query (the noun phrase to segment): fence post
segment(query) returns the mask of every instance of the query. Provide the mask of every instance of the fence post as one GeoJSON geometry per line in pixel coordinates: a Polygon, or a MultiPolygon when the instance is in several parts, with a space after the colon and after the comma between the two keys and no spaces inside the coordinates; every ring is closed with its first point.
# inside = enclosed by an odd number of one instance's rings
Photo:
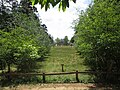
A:
{"type": "Polygon", "coordinates": [[[61,64],[62,68],[62,72],[64,72],[64,66],[63,68],[64,64],[61,64]]]}
{"type": "Polygon", "coordinates": [[[45,80],[45,73],[43,73],[43,83],[47,82],[45,80]]]}
{"type": "Polygon", "coordinates": [[[78,71],[76,71],[76,81],[79,82],[78,73],[78,71]]]}

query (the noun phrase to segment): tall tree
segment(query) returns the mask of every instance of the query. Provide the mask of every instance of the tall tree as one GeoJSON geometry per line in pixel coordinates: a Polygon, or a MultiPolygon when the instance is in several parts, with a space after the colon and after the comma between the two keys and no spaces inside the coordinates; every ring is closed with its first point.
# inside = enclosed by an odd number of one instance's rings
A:
{"type": "MultiPolygon", "coordinates": [[[[33,70],[35,66],[35,63],[36,59],[42,58],[49,52],[51,44],[50,41],[51,41],[48,34],[46,30],[42,27],[39,19],[34,12],[36,12],[28,1],[29,0],[21,0],[21,2],[14,8],[10,9],[10,14],[9,12],[1,11],[1,15],[0,32],[0,61],[2,62],[2,66],[8,65],[8,72],[10,72],[10,68],[12,64],[17,65],[17,67],[18,71],[25,72],[29,72],[33,70]],[[24,68],[27,66],[28,66],[28,68],[24,68]],[[1,19],[4,18],[5,18],[5,20],[1,19]],[[10,16],[9,17],[9,18],[6,17],[10,16]],[[10,22],[10,26],[9,24],[10,22]]],[[[6,2],[6,3],[2,3],[5,8],[7,8],[6,4],[7,2],[8,4],[15,0],[11,0],[7,1],[5,0],[6,2]]]]}
{"type": "Polygon", "coordinates": [[[58,38],[56,38],[55,41],[56,45],[60,45],[61,44],[61,40],[58,38]]]}
{"type": "Polygon", "coordinates": [[[114,78],[116,77],[114,75],[110,75],[109,72],[120,72],[120,66],[119,68],[120,60],[120,55],[119,57],[120,51],[120,29],[120,9],[117,8],[120,8],[120,1],[116,0],[110,1],[112,0],[94,0],[94,4],[93,4],[88,8],[86,12],[81,12],[78,23],[75,27],[76,32],[75,39],[77,49],[86,60],[86,64],[93,70],[98,71],[104,71],[109,73],[107,74],[102,74],[97,76],[97,79],[102,80],[104,80],[105,83],[107,81],[112,82],[119,81],[118,79],[119,77],[114,78]]]}
{"type": "Polygon", "coordinates": [[[1,19],[0,25],[0,29],[4,29],[4,30],[9,32],[11,27],[12,29],[14,25],[14,18],[13,20],[14,15],[13,17],[12,14],[11,15],[13,8],[14,10],[17,6],[17,1],[15,0],[1,0],[0,3],[0,21],[1,19]]]}

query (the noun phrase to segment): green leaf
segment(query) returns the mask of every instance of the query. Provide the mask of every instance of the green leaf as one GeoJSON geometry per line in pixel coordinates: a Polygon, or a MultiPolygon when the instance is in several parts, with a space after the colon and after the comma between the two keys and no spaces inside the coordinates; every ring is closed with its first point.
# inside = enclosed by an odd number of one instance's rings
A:
{"type": "Polygon", "coordinates": [[[66,9],[66,2],[63,0],[62,3],[62,7],[63,13],[66,9]]]}
{"type": "MultiPolygon", "coordinates": [[[[49,7],[50,9],[50,3],[53,7],[56,6],[58,3],[59,5],[59,7],[58,8],[60,12],[60,8],[61,9],[64,11],[66,10],[66,7],[69,7],[69,0],[29,0],[33,3],[31,4],[34,5],[38,3],[38,1],[41,6],[42,9],[45,5],[45,8],[46,12],[49,7]],[[48,6],[47,7],[47,5],[48,5],[48,6]],[[63,8],[61,8],[61,7],[62,7],[63,8]]],[[[75,3],[76,3],[76,0],[71,0],[75,3]]]]}
{"type": "Polygon", "coordinates": [[[59,7],[59,12],[61,10],[62,6],[62,2],[60,2],[59,7]]]}

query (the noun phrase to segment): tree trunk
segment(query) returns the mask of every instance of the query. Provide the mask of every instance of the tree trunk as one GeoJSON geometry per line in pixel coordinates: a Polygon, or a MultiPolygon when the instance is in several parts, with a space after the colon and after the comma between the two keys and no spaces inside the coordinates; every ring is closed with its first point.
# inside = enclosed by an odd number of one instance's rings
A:
{"type": "Polygon", "coordinates": [[[8,73],[10,73],[11,69],[10,67],[10,63],[8,63],[8,73]]]}
{"type": "Polygon", "coordinates": [[[108,80],[111,72],[112,72],[113,62],[111,61],[108,66],[109,66],[107,71],[107,75],[106,77],[108,80]]]}

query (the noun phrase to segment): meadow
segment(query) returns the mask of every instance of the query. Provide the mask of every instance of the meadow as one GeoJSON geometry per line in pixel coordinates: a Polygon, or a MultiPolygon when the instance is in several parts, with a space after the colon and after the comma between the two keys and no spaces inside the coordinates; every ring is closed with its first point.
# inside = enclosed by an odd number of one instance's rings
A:
{"type": "MultiPolygon", "coordinates": [[[[72,72],[77,70],[80,71],[84,71],[89,69],[88,67],[84,65],[84,59],[80,57],[74,47],[70,46],[55,46],[57,47],[52,47],[51,50],[50,54],[49,54],[47,58],[46,56],[46,59],[41,61],[40,63],[39,61],[39,65],[42,67],[38,70],[38,72],[43,73],[43,72],[45,73],[58,72],[62,72],[62,65],[60,64],[64,64],[63,68],[64,70],[64,72],[72,72]]],[[[76,82],[75,75],[57,75],[53,76],[47,76],[46,79],[47,82],[76,82]]],[[[92,80],[91,76],[87,75],[85,75],[79,74],[79,76],[80,82],[87,83],[87,82],[91,82],[92,80]]]]}
{"type": "Polygon", "coordinates": [[[61,69],[61,64],[64,64],[64,71],[66,72],[79,70],[77,71],[83,71],[87,69],[88,68],[84,65],[83,61],[85,60],[79,56],[76,52],[75,48],[70,46],[58,46],[56,47],[52,47],[51,50],[50,55],[48,55],[48,57],[44,60],[41,62],[40,63],[41,67],[40,72],[59,72],[63,71],[61,69]]]}

